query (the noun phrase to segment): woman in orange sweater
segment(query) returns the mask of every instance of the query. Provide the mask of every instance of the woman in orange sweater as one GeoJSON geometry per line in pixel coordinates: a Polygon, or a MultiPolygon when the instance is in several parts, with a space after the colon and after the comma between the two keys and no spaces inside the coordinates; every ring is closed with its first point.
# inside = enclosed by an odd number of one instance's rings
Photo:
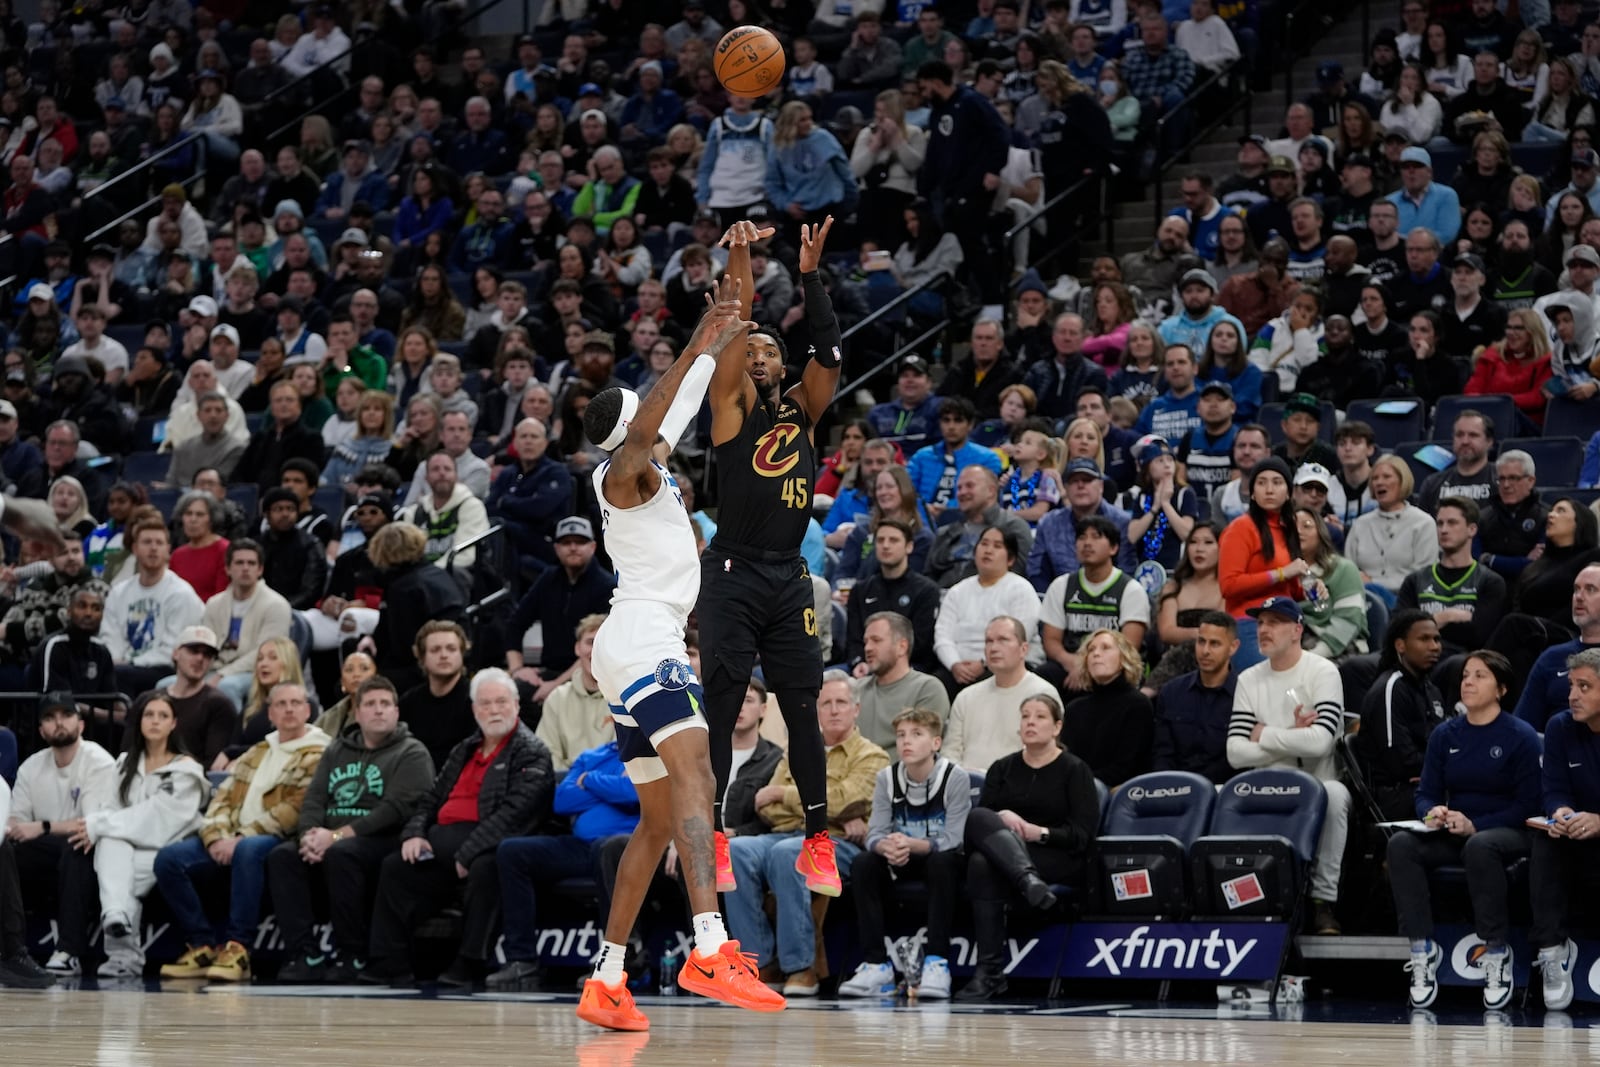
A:
{"type": "Polygon", "coordinates": [[[1256,639],[1256,620],[1245,613],[1272,596],[1286,596],[1298,601],[1303,598],[1299,579],[1309,571],[1309,564],[1300,557],[1298,540],[1285,532],[1295,528],[1290,500],[1290,471],[1284,459],[1270,456],[1256,465],[1247,475],[1248,510],[1228,525],[1221,536],[1218,580],[1227,611],[1238,623],[1239,648],[1232,660],[1238,672],[1263,660],[1256,639]]]}
{"type": "MultiPolygon", "coordinates": [[[[1540,314],[1530,309],[1517,309],[1508,314],[1505,337],[1497,344],[1487,347],[1478,355],[1472,375],[1464,389],[1465,395],[1510,395],[1520,415],[1532,424],[1531,433],[1536,435],[1543,423],[1547,399],[1542,386],[1553,376],[1550,341],[1540,314]]],[[[1521,427],[1519,433],[1529,432],[1529,427],[1521,427]]]]}

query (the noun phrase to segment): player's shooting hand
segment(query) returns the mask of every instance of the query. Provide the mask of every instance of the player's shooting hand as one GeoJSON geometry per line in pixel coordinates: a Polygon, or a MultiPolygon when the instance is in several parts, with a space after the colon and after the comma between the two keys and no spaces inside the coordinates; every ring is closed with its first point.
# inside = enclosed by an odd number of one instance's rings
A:
{"type": "Polygon", "coordinates": [[[814,272],[819,268],[824,244],[833,223],[833,217],[829,214],[821,225],[802,225],[800,229],[801,247],[799,255],[799,268],[802,273],[814,272]]]}
{"type": "Polygon", "coordinates": [[[740,318],[723,321],[706,352],[714,357],[719,354],[736,340],[745,336],[748,332],[757,328],[757,324],[752,321],[747,321],[740,318]]]}

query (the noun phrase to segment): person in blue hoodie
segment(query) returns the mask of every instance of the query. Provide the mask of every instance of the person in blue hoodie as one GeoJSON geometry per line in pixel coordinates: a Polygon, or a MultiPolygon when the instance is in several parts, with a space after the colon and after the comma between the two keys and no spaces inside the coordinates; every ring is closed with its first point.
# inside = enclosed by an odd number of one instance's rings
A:
{"type": "Polygon", "coordinates": [[[1387,858],[1401,933],[1410,940],[1410,1003],[1415,1009],[1430,1006],[1437,993],[1437,970],[1444,952],[1434,938],[1428,873],[1431,869],[1456,864],[1464,865],[1477,936],[1484,942],[1484,1007],[1493,1011],[1507,1006],[1513,991],[1512,951],[1509,945],[1509,864],[1529,855],[1531,838],[1524,821],[1541,810],[1541,743],[1532,727],[1500,707],[1514,674],[1508,660],[1498,653],[1481,649],[1467,655],[1460,684],[1460,714],[1438,726],[1429,737],[1415,799],[1415,813],[1426,829],[1400,831],[1388,841],[1387,858]]]}
{"type": "Polygon", "coordinates": [[[374,211],[383,211],[389,204],[389,189],[385,176],[371,167],[369,144],[365,141],[352,140],[344,142],[342,168],[330,175],[324,184],[313,212],[317,217],[330,220],[344,220],[356,201],[363,201],[371,205],[374,211]]]}
{"type": "Polygon", "coordinates": [[[1570,893],[1577,879],[1600,863],[1600,649],[1588,648],[1567,657],[1570,709],[1554,716],[1546,727],[1542,778],[1543,812],[1550,820],[1547,832],[1533,834],[1530,886],[1533,923],[1528,936],[1535,953],[1534,965],[1543,971],[1544,1007],[1551,1012],[1566,1009],[1573,997],[1572,969],[1576,963],[1577,949],[1568,936],[1570,893]]]}
{"type": "Polygon", "coordinates": [[[786,216],[785,235],[797,248],[799,227],[805,223],[818,224],[829,215],[844,218],[852,212],[859,197],[858,187],[844,150],[831,132],[816,125],[810,106],[800,101],[791,101],[780,110],[773,135],[772,148],[767,160],[766,185],[767,195],[775,210],[786,216]]]}
{"type": "MultiPolygon", "coordinates": [[[[580,754],[555,790],[554,813],[572,818],[570,833],[505,838],[497,848],[496,859],[501,881],[505,966],[486,978],[489,988],[514,986],[532,981],[539,975],[537,893],[567,878],[599,877],[598,860],[607,840],[630,835],[638,824],[640,809],[637,793],[625,770],[615,739],[580,754]]],[[[608,911],[608,901],[602,898],[601,915],[608,911]]]]}
{"type": "Polygon", "coordinates": [[[1197,268],[1186,272],[1180,280],[1179,295],[1184,309],[1162,321],[1158,332],[1166,345],[1182,344],[1193,353],[1205,353],[1211,330],[1216,324],[1229,316],[1225,308],[1217,303],[1217,282],[1208,270],[1197,268]]]}
{"type": "Polygon", "coordinates": [[[976,420],[976,407],[964,396],[943,397],[939,409],[939,424],[943,442],[924,446],[913,453],[907,465],[907,471],[918,496],[934,520],[954,498],[956,482],[960,472],[969,466],[982,466],[998,476],[1002,468],[1000,456],[993,450],[971,442],[969,437],[976,420]]]}

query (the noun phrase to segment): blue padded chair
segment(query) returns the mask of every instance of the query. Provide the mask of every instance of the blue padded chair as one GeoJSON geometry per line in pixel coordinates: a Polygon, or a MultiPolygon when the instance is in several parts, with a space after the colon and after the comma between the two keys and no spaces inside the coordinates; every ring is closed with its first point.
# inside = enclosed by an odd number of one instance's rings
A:
{"type": "Polygon", "coordinates": [[[1391,449],[1392,453],[1405,461],[1412,473],[1415,483],[1419,486],[1432,474],[1437,473],[1437,469],[1431,466],[1418,457],[1418,451],[1435,442],[1420,440],[1412,440],[1397,444],[1391,449]]]}
{"type": "Polygon", "coordinates": [[[1600,432],[1600,412],[1592,401],[1579,401],[1562,396],[1549,399],[1547,403],[1543,432],[1546,437],[1563,436],[1575,436],[1585,444],[1596,432],[1600,432]]]}
{"type": "Polygon", "coordinates": [[[1513,435],[1518,424],[1516,406],[1508,395],[1454,395],[1441,397],[1435,408],[1430,438],[1436,442],[1448,442],[1452,440],[1454,420],[1463,410],[1474,410],[1492,418],[1496,439],[1513,435]]]}
{"type": "Polygon", "coordinates": [[[983,785],[986,777],[985,772],[968,769],[967,772],[971,788],[971,802],[973,806],[977,806],[981,795],[983,785]]]}
{"type": "Polygon", "coordinates": [[[1092,910],[1109,915],[1171,916],[1183,912],[1189,898],[1186,870],[1190,845],[1208,829],[1217,794],[1212,781],[1193,772],[1151,772],[1126,781],[1113,798],[1096,845],[1091,884],[1097,895],[1092,910]],[[1141,871],[1148,882],[1143,887],[1129,884],[1129,876],[1141,871]],[[1125,889],[1119,900],[1118,883],[1125,889]]]}
{"type": "Polygon", "coordinates": [[[1104,782],[1096,778],[1095,783],[1096,791],[1099,802],[1099,823],[1103,823],[1110,803],[1110,790],[1104,782]]]}
{"type": "Polygon", "coordinates": [[[153,451],[141,451],[131,453],[125,458],[121,478],[130,482],[146,484],[164,480],[171,466],[171,456],[153,451]]]}
{"type": "Polygon", "coordinates": [[[4,780],[8,786],[14,785],[19,764],[18,757],[18,743],[15,734],[9,729],[0,726],[0,779],[4,780]]]}
{"type": "Polygon", "coordinates": [[[1587,441],[1571,436],[1547,436],[1535,438],[1512,438],[1500,442],[1499,454],[1514,450],[1526,452],[1534,462],[1538,485],[1554,487],[1577,486],[1587,441]]]}
{"type": "Polygon", "coordinates": [[[1401,415],[1378,413],[1377,408],[1381,405],[1404,401],[1408,398],[1392,398],[1385,400],[1360,400],[1351,402],[1347,410],[1347,419],[1351,421],[1362,421],[1371,426],[1380,449],[1392,449],[1401,443],[1421,438],[1424,432],[1426,409],[1425,404],[1419,400],[1411,400],[1411,411],[1401,415]]]}
{"type": "Polygon", "coordinates": [[[1190,850],[1195,914],[1231,919],[1293,916],[1313,861],[1328,802],[1321,782],[1307,772],[1291,768],[1261,768],[1240,773],[1229,781],[1218,795],[1207,835],[1194,840],[1190,850]]]}

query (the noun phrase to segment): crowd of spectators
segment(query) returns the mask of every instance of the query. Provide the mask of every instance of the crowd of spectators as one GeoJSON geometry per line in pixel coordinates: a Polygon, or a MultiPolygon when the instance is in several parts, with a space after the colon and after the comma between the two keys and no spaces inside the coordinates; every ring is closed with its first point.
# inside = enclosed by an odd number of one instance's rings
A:
{"type": "MultiPolygon", "coordinates": [[[[1482,0],[1448,11],[1405,0],[1359,73],[1321,62],[1316,93],[1240,141],[1234,174],[1183,173],[1182,200],[1141,250],[1076,268],[1073,237],[1108,176],[1146,177],[1206,106],[1185,98],[1208,74],[1265,63],[1257,5],[983,1],[967,4],[558,3],[503,56],[456,38],[451,5],[256,6],[229,14],[179,1],[0,17],[8,57],[0,103],[4,263],[16,279],[0,394],[0,467],[6,493],[50,502],[68,545],[55,555],[8,543],[0,675],[7,689],[82,694],[9,713],[24,757],[8,833],[33,910],[63,924],[52,972],[140,973],[139,898],[158,886],[189,946],[168,976],[244,979],[263,893],[270,890],[298,980],[408,980],[410,930],[465,892],[464,936],[446,981],[508,986],[539,976],[537,895],[565,873],[610,872],[637,811],[587,659],[611,592],[581,416],[602,388],[650,389],[678,355],[726,258],[718,238],[745,217],[775,230],[753,253],[755,320],[803,354],[810,339],[793,250],[800,225],[836,218],[825,283],[845,327],[902,292],[907,323],[953,322],[829,428],[808,545],[829,675],[817,704],[830,755],[830,818],[864,931],[882,930],[889,869],[916,861],[931,885],[923,991],[949,996],[948,943],[964,878],[977,939],[976,999],[1001,993],[1007,909],[1054,907],[1052,885],[1081,880],[1098,810],[1093,791],[1157,769],[1192,770],[1219,784],[1246,767],[1301,766],[1326,782],[1330,808],[1311,885],[1310,928],[1326,935],[1370,918],[1339,890],[1354,806],[1334,745],[1354,724],[1374,792],[1400,818],[1454,806],[1423,758],[1458,699],[1481,724],[1501,714],[1541,732],[1566,709],[1565,657],[1600,643],[1600,532],[1585,490],[1600,481],[1600,157],[1594,148],[1600,33],[1570,0],[1526,28],[1482,0]],[[709,63],[724,26],[766,24],[789,49],[784,84],[762,100],[727,97],[709,63]],[[190,878],[210,866],[232,866],[228,929],[210,930],[190,878]],[[319,866],[334,892],[334,959],[316,958],[309,882],[319,866]],[[116,224],[99,209],[119,178],[160,207],[116,224]],[[309,87],[345,103],[280,128],[282,102],[309,87]],[[358,804],[336,783],[379,766],[392,787],[358,804]],[[106,942],[87,943],[96,875],[106,942]],[[477,608],[496,589],[513,595],[498,617],[477,608]],[[1540,439],[1557,417],[1584,441],[1540,439]],[[491,954],[503,909],[506,966],[491,954]]],[[[813,913],[791,876],[797,801],[758,685],[739,724],[730,929],[791,996],[818,990],[813,913]],[[779,901],[775,932],[759,908],[764,885],[779,901]]],[[[662,447],[704,538],[716,532],[702,427],[662,447]]],[[[901,337],[884,317],[850,340],[848,366],[877,364],[901,337]]],[[[873,944],[841,992],[877,995],[897,969],[873,944]]],[[[1399,909],[1426,971],[1429,939],[1415,906],[1399,909]]],[[[9,942],[0,982],[37,980],[9,942]]]]}

